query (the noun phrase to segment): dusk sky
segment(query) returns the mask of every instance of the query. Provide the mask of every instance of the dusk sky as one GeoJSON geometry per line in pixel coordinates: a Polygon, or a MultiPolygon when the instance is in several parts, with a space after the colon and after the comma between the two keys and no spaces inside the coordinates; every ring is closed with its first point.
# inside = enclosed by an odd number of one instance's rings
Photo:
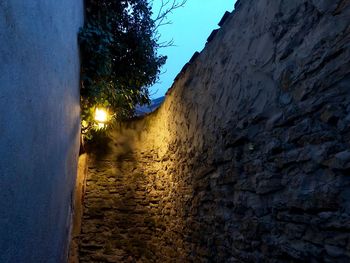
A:
{"type": "MultiPolygon", "coordinates": [[[[167,62],[162,69],[162,73],[160,76],[159,83],[155,84],[150,90],[151,98],[154,99],[163,96],[172,84],[174,79],[186,62],[188,62],[195,51],[201,51],[204,47],[207,38],[214,29],[218,28],[218,23],[226,11],[233,11],[236,0],[188,0],[184,7],[175,10],[169,17],[173,24],[163,26],[160,29],[161,36],[161,41],[168,41],[172,39],[174,40],[174,46],[165,48],[159,50],[160,54],[168,56],[167,62]]],[[[162,0],[154,0],[154,4],[153,8],[155,14],[159,9],[159,5],[162,0]]]]}

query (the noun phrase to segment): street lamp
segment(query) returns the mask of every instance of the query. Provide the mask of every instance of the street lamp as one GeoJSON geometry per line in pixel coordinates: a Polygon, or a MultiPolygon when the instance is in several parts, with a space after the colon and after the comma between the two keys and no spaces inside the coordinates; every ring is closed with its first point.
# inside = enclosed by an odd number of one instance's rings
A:
{"type": "Polygon", "coordinates": [[[108,120],[108,114],[107,110],[106,110],[102,108],[96,108],[95,113],[95,114],[94,118],[97,123],[99,128],[104,128],[106,123],[108,120]]]}

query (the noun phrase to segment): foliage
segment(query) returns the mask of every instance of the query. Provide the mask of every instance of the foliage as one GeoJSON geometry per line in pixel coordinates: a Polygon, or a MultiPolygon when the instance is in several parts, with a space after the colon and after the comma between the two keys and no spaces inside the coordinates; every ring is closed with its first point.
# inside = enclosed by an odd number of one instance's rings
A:
{"type": "Polygon", "coordinates": [[[82,58],[82,77],[81,100],[83,132],[89,134],[90,129],[96,126],[93,119],[94,109],[102,106],[112,112],[115,119],[121,119],[133,116],[136,105],[149,103],[149,93],[148,88],[157,81],[161,66],[165,63],[166,57],[157,54],[158,43],[155,35],[157,22],[151,19],[152,12],[148,0],[86,0],[86,22],[79,34],[79,40],[82,58]]]}

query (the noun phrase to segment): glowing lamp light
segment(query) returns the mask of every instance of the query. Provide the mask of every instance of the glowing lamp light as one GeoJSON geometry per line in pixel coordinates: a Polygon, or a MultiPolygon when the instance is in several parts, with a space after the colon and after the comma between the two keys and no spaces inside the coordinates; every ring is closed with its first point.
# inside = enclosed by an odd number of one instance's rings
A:
{"type": "Polygon", "coordinates": [[[95,120],[98,124],[98,127],[101,128],[105,127],[105,124],[108,120],[108,112],[104,109],[100,108],[96,108],[95,113],[95,117],[94,115],[95,120]]]}

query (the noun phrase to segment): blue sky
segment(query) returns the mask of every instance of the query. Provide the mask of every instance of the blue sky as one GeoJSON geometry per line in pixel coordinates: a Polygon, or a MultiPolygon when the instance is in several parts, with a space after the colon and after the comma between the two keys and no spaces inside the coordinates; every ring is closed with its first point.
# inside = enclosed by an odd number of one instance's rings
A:
{"type": "MultiPolygon", "coordinates": [[[[161,41],[168,41],[172,39],[174,40],[174,46],[163,48],[159,50],[160,54],[168,56],[167,62],[163,67],[159,82],[152,87],[150,89],[151,98],[154,99],[163,96],[172,84],[175,77],[179,72],[185,63],[187,63],[195,51],[201,51],[204,47],[207,38],[213,29],[218,28],[217,25],[225,11],[233,11],[236,0],[188,0],[184,7],[175,10],[168,18],[172,21],[172,25],[167,25],[160,27],[159,31],[161,35],[161,41]]],[[[155,14],[159,7],[161,0],[154,0],[153,9],[155,14]]]]}

